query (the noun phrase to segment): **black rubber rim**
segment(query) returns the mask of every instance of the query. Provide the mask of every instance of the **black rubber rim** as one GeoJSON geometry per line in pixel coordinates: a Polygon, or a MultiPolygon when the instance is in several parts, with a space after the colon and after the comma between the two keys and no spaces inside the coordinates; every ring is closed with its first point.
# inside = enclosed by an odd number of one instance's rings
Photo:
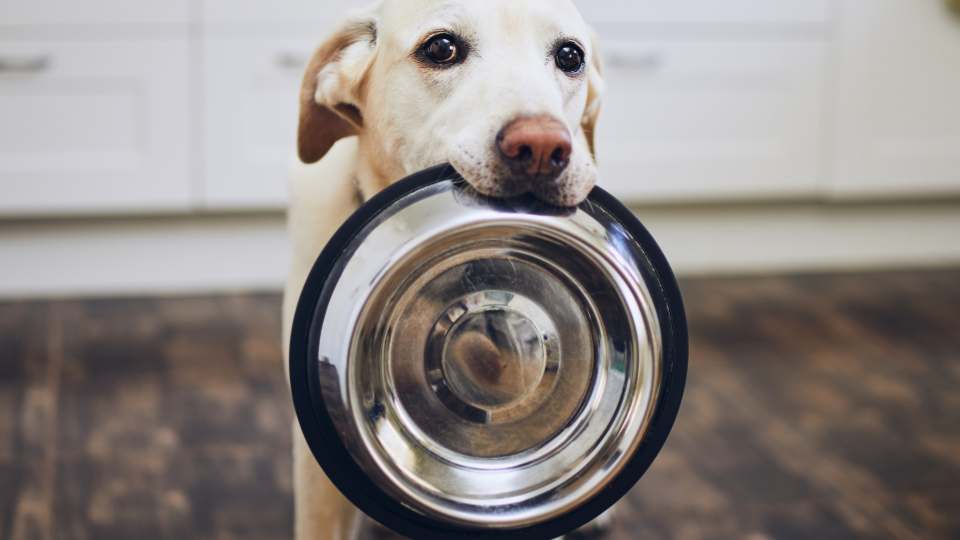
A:
{"type": "Polygon", "coordinates": [[[459,528],[429,519],[401,504],[373,483],[354,461],[339,437],[321,396],[311,381],[318,380],[318,363],[310,362],[314,328],[322,327],[324,312],[339,275],[333,275],[336,264],[345,254],[345,248],[359,231],[395,201],[426,186],[460,177],[450,165],[442,165],[415,174],[390,186],[358,209],[331,238],[313,266],[300,297],[292,327],[289,360],[291,388],[296,415],[310,449],[329,478],[348,500],[369,516],[397,533],[418,540],[448,540],[452,538],[487,540],[533,540],[557,538],[590,522],[622,498],[644,474],[662,448],[678,414],[686,379],[688,348],[687,328],[681,293],[671,268],[655,240],[632,212],[606,191],[595,187],[588,201],[599,205],[616,218],[639,245],[645,257],[645,267],[638,269],[647,284],[661,324],[663,355],[661,391],[646,436],[621,473],[597,495],[579,507],[550,521],[526,528],[496,531],[459,528]]]}

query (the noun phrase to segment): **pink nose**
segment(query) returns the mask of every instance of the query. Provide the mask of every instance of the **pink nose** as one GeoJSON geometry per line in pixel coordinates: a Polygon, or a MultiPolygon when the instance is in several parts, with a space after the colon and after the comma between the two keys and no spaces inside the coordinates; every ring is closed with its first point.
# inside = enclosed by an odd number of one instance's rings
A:
{"type": "Polygon", "coordinates": [[[570,132],[562,122],[551,116],[542,115],[518,118],[503,128],[498,136],[497,143],[503,159],[514,173],[532,178],[554,179],[565,169],[569,162],[572,150],[572,144],[570,132]]]}

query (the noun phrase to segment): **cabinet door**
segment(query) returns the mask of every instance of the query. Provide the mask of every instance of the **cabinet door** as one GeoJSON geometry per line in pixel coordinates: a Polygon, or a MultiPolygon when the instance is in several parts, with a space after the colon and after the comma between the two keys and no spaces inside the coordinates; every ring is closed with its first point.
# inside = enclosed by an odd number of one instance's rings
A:
{"type": "Polygon", "coordinates": [[[154,23],[183,23],[189,20],[190,0],[82,0],[0,0],[0,28],[4,25],[45,25],[68,24],[154,23]]]}
{"type": "Polygon", "coordinates": [[[821,23],[828,20],[830,0],[616,0],[578,0],[577,5],[588,20],[600,23],[734,23],[821,23]]]}
{"type": "Polygon", "coordinates": [[[206,155],[204,181],[204,205],[215,208],[272,208],[284,206],[286,199],[286,178],[295,157],[295,145],[298,110],[299,89],[306,62],[317,43],[315,38],[258,40],[222,37],[207,39],[205,43],[204,100],[206,155]]]}
{"type": "Polygon", "coordinates": [[[71,213],[181,209],[189,208],[191,193],[188,161],[189,137],[188,119],[187,44],[185,40],[140,41],[119,43],[58,42],[20,40],[0,43],[0,144],[0,212],[8,214],[71,213]]]}
{"type": "Polygon", "coordinates": [[[837,148],[832,186],[834,195],[841,197],[960,194],[960,17],[950,12],[942,0],[845,0],[838,35],[836,74],[838,80],[837,127],[837,148]]]}
{"type": "Polygon", "coordinates": [[[722,42],[663,42],[629,41],[605,43],[607,93],[600,119],[598,149],[602,184],[632,202],[721,200],[728,199],[784,198],[815,195],[820,185],[823,94],[824,46],[816,43],[722,42]]]}

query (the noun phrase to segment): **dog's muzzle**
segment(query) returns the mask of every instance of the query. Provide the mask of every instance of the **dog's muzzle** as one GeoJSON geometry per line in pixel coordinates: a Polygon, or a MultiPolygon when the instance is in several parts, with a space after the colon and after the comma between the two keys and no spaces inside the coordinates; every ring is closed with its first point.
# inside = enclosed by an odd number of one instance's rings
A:
{"type": "Polygon", "coordinates": [[[291,342],[290,373],[296,412],[309,445],[328,476],[354,504],[388,527],[411,538],[555,538],[590,521],[617,501],[642,475],[662,447],[678,411],[686,374],[687,338],[681,296],[667,262],[649,234],[628,210],[599,188],[577,209],[564,210],[546,206],[529,197],[500,201],[478,195],[446,165],[399,182],[366,204],[337,232],[318,259],[299,301],[291,342]]]}

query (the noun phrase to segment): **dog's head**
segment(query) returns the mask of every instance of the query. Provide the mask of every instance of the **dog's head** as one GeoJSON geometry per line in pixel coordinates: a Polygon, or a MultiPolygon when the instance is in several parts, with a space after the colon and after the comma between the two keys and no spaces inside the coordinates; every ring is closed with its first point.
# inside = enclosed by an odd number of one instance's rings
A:
{"type": "MultiPolygon", "coordinates": [[[[556,205],[572,206],[584,199],[596,182],[593,140],[602,83],[598,59],[591,32],[570,0],[384,0],[349,19],[319,48],[308,65],[302,90],[298,148],[301,160],[308,164],[320,160],[338,139],[357,134],[365,165],[377,182],[392,181],[432,165],[449,161],[474,188],[487,195],[505,197],[529,191],[556,205]]],[[[361,186],[368,194],[385,186],[361,186]]]]}

